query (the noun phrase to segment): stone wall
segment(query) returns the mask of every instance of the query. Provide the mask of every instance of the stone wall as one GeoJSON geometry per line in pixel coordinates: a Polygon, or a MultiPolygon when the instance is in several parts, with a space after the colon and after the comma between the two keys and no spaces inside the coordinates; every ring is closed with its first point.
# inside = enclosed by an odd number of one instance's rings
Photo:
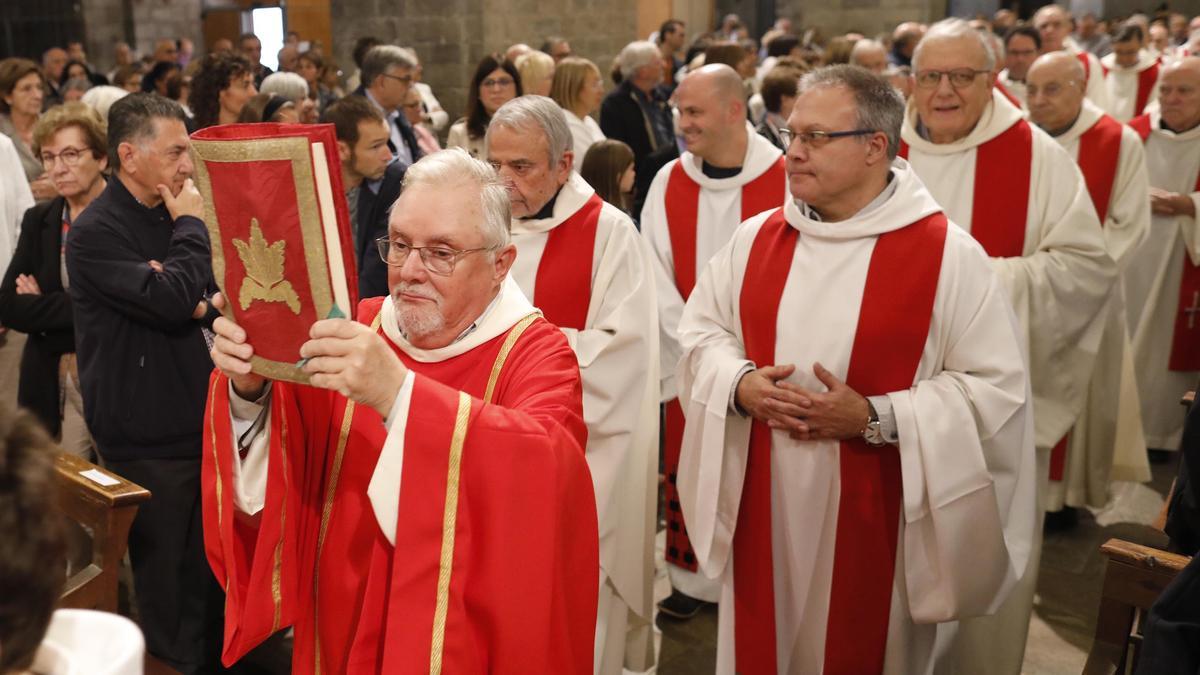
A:
{"type": "Polygon", "coordinates": [[[778,15],[790,17],[801,27],[820,27],[823,34],[827,37],[857,30],[870,37],[882,32],[891,32],[897,24],[906,21],[934,22],[944,17],[946,3],[927,0],[830,0],[820,3],[802,2],[798,0],[779,0],[777,7],[778,15]]]}
{"type": "Polygon", "coordinates": [[[333,36],[337,60],[348,75],[354,70],[351,54],[355,40],[364,35],[373,35],[384,41],[414,48],[423,62],[425,79],[454,120],[463,114],[470,80],[476,64],[487,53],[504,50],[513,43],[525,42],[537,48],[545,35],[567,35],[575,54],[591,59],[606,74],[619,48],[636,38],[636,0],[339,0],[331,5],[333,36]]]}
{"type": "Polygon", "coordinates": [[[201,19],[201,0],[81,0],[87,37],[85,45],[91,62],[105,72],[112,68],[114,42],[129,41],[139,55],[152,53],[156,41],[165,38],[191,38],[196,45],[203,45],[203,33],[201,19]]]}

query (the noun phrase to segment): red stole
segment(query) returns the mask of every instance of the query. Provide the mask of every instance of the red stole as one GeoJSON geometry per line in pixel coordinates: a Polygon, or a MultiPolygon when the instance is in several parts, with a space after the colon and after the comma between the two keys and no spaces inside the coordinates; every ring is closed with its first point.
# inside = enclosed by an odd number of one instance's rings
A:
{"type": "MultiPolygon", "coordinates": [[[[898,539],[902,486],[898,449],[888,446],[874,449],[858,438],[840,444],[840,495],[829,612],[827,619],[824,672],[828,674],[881,672],[883,668],[898,539]]],[[[878,238],[871,257],[846,382],[864,396],[906,390],[912,385],[929,331],[948,222],[940,212],[878,238]]],[[[771,534],[771,431],[763,422],[753,422],[744,486],[734,538],[735,670],[756,675],[776,673],[777,661],[771,534]]],[[[780,320],[779,305],[799,233],[787,224],[781,208],[767,219],[752,245],[739,302],[747,357],[760,366],[775,363],[776,324],[780,320]]]]}
{"type": "MultiPolygon", "coordinates": [[[[990,257],[1019,257],[1023,255],[1028,215],[1028,203],[1031,187],[1032,155],[1032,131],[1028,123],[1022,119],[994,138],[976,147],[975,172],[970,232],[990,257]]],[[[899,156],[908,159],[909,144],[901,142],[899,156]]]]}
{"type": "MultiPolygon", "coordinates": [[[[690,295],[695,283],[697,262],[696,243],[696,232],[701,188],[699,184],[689,177],[683,167],[681,157],[671,171],[665,194],[665,207],[674,265],[676,287],[685,301],[690,295]]],[[[779,157],[764,173],[742,187],[740,219],[744,221],[761,212],[781,206],[786,198],[787,189],[783,157],[779,157]]],[[[730,223],[729,227],[731,232],[739,223],[730,223]]]]}
{"type": "Polygon", "coordinates": [[[1142,115],[1149,98],[1151,92],[1158,78],[1159,72],[1159,61],[1156,60],[1150,67],[1138,73],[1137,78],[1137,87],[1135,103],[1135,107],[1133,112],[1134,116],[1142,115]]]}
{"type": "Polygon", "coordinates": [[[1020,110],[1024,107],[1020,100],[1002,83],[999,76],[997,76],[994,81],[995,88],[1012,104],[1020,110]]]}
{"type": "Polygon", "coordinates": [[[1101,224],[1105,222],[1118,169],[1122,131],[1122,125],[1106,113],[1087,131],[1081,135],[1079,142],[1078,162],[1101,224]]]}
{"type": "MultiPolygon", "coordinates": [[[[1200,333],[1194,332],[1200,324],[1200,266],[1193,264],[1186,250],[1183,253],[1183,267],[1172,341],[1172,347],[1167,370],[1187,372],[1200,370],[1200,333]]],[[[1149,115],[1142,115],[1129,122],[1129,126],[1135,129],[1144,142],[1148,140],[1151,132],[1151,124],[1149,115]]],[[[1200,175],[1198,175],[1194,191],[1200,192],[1200,175]]]]}
{"type": "Polygon", "coordinates": [[[1076,57],[1082,65],[1084,73],[1084,86],[1086,91],[1087,83],[1090,77],[1090,60],[1087,52],[1082,51],[1075,54],[1076,57]]]}
{"type": "Polygon", "coordinates": [[[604,201],[594,193],[580,209],[550,231],[537,270],[534,291],[534,299],[548,321],[561,327],[583,330],[590,304],[594,250],[599,218],[604,201]]]}

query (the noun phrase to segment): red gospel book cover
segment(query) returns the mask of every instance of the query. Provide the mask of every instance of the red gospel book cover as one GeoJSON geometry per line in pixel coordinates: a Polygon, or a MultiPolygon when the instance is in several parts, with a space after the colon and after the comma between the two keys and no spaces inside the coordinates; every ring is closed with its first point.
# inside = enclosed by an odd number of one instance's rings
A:
{"type": "Polygon", "coordinates": [[[357,271],[333,125],[302,125],[263,123],[226,125],[206,128],[191,135],[196,184],[205,200],[205,221],[210,234],[214,277],[226,300],[224,314],[246,329],[248,342],[254,346],[253,371],[272,379],[308,383],[308,377],[298,366],[300,346],[307,340],[311,324],[322,318],[353,315],[357,304],[357,271]]]}

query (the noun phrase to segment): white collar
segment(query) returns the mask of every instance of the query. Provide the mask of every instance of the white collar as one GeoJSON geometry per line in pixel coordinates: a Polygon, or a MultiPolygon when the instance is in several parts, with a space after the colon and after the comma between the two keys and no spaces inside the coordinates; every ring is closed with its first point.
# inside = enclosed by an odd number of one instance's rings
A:
{"type": "MultiPolygon", "coordinates": [[[[882,191],[857,213],[852,216],[849,220],[865,216],[872,212],[884,203],[896,192],[897,182],[894,170],[889,170],[887,183],[882,191]]],[[[818,212],[799,200],[793,200],[804,216],[809,219],[818,222],[825,222],[818,212]]]]}
{"type": "Polygon", "coordinates": [[[472,325],[452,343],[444,347],[432,349],[423,349],[413,346],[401,333],[396,315],[394,300],[390,297],[384,299],[381,309],[380,322],[386,337],[398,348],[416,361],[424,363],[441,362],[465,353],[505,333],[523,318],[537,311],[525,296],[512,277],[508,276],[504,281],[497,296],[472,325]]]}
{"type": "Polygon", "coordinates": [[[747,145],[741,171],[736,175],[726,178],[711,178],[703,173],[703,160],[690,152],[684,152],[678,160],[687,175],[703,189],[718,191],[740,188],[756,179],[772,166],[782,154],[778,148],[762,136],[747,122],[745,126],[745,132],[747,136],[747,145]]]}
{"type": "Polygon", "coordinates": [[[784,214],[788,223],[804,235],[827,239],[846,240],[877,236],[906,226],[942,209],[933,198],[906,160],[898,158],[892,162],[893,179],[888,188],[884,190],[876,201],[848,220],[829,223],[814,219],[808,215],[809,208],[792,200],[785,201],[784,214]]]}
{"type": "Polygon", "coordinates": [[[966,137],[950,143],[938,144],[924,138],[917,132],[918,114],[915,106],[910,102],[907,108],[902,129],[902,138],[911,147],[927,154],[947,155],[965,151],[987,142],[998,136],[1023,119],[1023,112],[1012,104],[994,87],[992,93],[992,101],[985,108],[978,122],[966,137]]]}
{"type": "Polygon", "coordinates": [[[515,217],[511,219],[511,234],[517,235],[549,231],[576,213],[595,194],[595,190],[576,172],[572,171],[568,180],[560,189],[555,200],[551,217],[540,219],[519,219],[515,217]]]}
{"type": "Polygon", "coordinates": [[[1089,130],[1106,114],[1096,106],[1089,100],[1085,98],[1082,105],[1081,110],[1075,121],[1069,129],[1054,139],[1061,144],[1065,144],[1076,139],[1089,130]]]}

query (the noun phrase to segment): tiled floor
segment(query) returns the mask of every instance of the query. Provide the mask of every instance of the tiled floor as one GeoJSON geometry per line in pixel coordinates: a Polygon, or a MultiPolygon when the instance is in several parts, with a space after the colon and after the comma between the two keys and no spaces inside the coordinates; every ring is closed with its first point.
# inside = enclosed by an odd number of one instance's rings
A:
{"type": "MultiPolygon", "coordinates": [[[[1049,534],[1045,540],[1036,600],[1023,669],[1024,675],[1075,675],[1081,672],[1091,643],[1103,572],[1103,563],[1098,547],[1109,538],[1117,537],[1152,546],[1165,546],[1165,536],[1147,525],[1158,515],[1177,468],[1177,455],[1172,452],[1167,463],[1152,465],[1153,479],[1150,484],[1116,483],[1108,506],[1096,512],[1082,511],[1078,526],[1068,532],[1049,534]]],[[[716,606],[709,606],[691,621],[679,622],[661,616],[658,621],[663,637],[658,674],[663,675],[701,675],[713,672],[717,615],[716,606]]]]}

